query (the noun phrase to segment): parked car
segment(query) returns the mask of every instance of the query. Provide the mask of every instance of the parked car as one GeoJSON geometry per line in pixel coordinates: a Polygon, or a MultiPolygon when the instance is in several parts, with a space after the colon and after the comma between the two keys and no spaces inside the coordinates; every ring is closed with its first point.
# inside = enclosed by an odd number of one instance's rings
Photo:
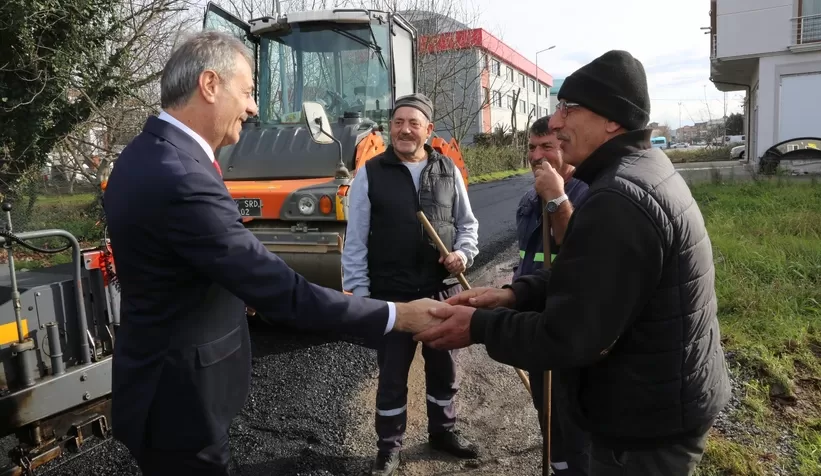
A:
{"type": "Polygon", "coordinates": [[[733,147],[730,152],[730,160],[743,160],[745,156],[746,145],[738,145],[740,146],[733,147]]]}
{"type": "Polygon", "coordinates": [[[774,174],[777,170],[782,160],[795,161],[821,161],[821,138],[817,137],[800,137],[783,141],[770,147],[761,157],[759,163],[759,173],[766,174],[774,174]]]}

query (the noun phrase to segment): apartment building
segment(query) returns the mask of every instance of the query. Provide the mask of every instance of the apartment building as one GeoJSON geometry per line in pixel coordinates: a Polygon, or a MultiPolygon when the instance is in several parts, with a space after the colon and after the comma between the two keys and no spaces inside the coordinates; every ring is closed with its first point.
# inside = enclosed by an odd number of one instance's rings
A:
{"type": "Polygon", "coordinates": [[[477,133],[491,133],[498,127],[510,132],[514,116],[517,130],[524,130],[534,119],[548,114],[551,107],[549,90],[554,85],[552,76],[509,46],[482,28],[471,28],[446,16],[426,11],[406,11],[401,14],[417,28],[420,37],[419,82],[421,89],[430,95],[436,109],[436,133],[447,140],[454,136],[464,144],[470,144],[477,133]]]}
{"type": "MultiPolygon", "coordinates": [[[[747,138],[745,156],[755,168],[768,149],[782,142],[797,138],[808,137],[821,138],[821,36],[821,0],[712,0],[710,4],[711,64],[711,80],[720,91],[745,91],[745,134],[747,138]]],[[[802,147],[821,148],[821,141],[803,141],[787,147],[802,147]]],[[[811,162],[789,161],[782,166],[792,168],[813,167],[811,162]]]]}

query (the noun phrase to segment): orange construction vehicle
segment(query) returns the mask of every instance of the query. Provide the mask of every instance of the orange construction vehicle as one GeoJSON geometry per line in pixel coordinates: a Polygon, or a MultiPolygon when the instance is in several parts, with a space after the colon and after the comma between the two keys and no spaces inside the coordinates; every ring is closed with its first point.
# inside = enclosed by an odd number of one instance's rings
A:
{"type": "MultiPolygon", "coordinates": [[[[417,91],[417,32],[400,14],[364,9],[343,9],[297,12],[242,21],[215,4],[208,3],[203,28],[228,32],[243,40],[256,59],[255,82],[259,115],[244,124],[239,143],[219,150],[217,156],[228,189],[234,198],[247,226],[265,246],[311,282],[342,291],[341,254],[345,239],[349,186],[358,169],[368,160],[384,151],[389,140],[390,113],[396,98],[417,91]]],[[[435,137],[430,145],[454,161],[467,185],[467,172],[458,143],[435,137]]]]}

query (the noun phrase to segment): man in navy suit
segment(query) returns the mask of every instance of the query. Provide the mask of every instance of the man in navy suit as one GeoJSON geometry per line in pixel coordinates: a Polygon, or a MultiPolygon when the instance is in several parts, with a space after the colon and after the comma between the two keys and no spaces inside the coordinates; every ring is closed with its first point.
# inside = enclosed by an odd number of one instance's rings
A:
{"type": "Polygon", "coordinates": [[[142,132],[122,151],[106,187],[104,203],[112,248],[122,289],[122,326],[118,329],[113,368],[113,434],[130,449],[145,475],[226,475],[229,461],[228,427],[248,396],[251,364],[249,334],[244,310],[247,305],[301,329],[338,330],[368,338],[380,338],[390,331],[417,332],[437,322],[425,311],[444,304],[429,299],[397,304],[343,294],[311,284],[269,251],[244,227],[235,204],[222,181],[214,150],[238,141],[242,122],[258,112],[253,97],[252,61],[241,41],[213,31],[193,36],[173,53],[164,69],[161,84],[162,115],[149,118],[142,132]]]}

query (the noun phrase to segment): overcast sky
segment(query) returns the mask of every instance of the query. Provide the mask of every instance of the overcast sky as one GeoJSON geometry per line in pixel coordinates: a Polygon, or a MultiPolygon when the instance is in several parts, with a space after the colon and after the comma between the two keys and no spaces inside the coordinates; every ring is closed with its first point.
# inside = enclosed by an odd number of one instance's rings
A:
{"type": "MultiPolygon", "coordinates": [[[[709,80],[710,69],[709,65],[710,45],[709,37],[699,28],[709,26],[710,0],[691,0],[676,2],[665,0],[573,0],[555,1],[533,0],[455,0],[464,2],[466,7],[479,15],[475,26],[485,29],[535,63],[536,52],[554,45],[555,49],[538,54],[538,65],[556,78],[562,78],[610,49],[628,50],[644,64],[648,77],[649,91],[652,102],[651,121],[666,123],[674,129],[679,127],[679,102],[681,102],[681,125],[719,118],[724,114],[724,95],[709,80]]],[[[742,102],[745,94],[744,90],[726,93],[727,114],[742,112],[742,102]]]]}

